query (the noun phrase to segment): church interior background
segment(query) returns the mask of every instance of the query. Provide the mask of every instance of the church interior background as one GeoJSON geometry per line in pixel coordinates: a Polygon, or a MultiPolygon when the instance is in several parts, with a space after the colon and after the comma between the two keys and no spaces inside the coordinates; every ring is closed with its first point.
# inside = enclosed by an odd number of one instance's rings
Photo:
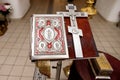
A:
{"type": "MultiPolygon", "coordinates": [[[[30,36],[31,38],[30,31],[30,18],[32,14],[54,14],[58,11],[66,11],[65,6],[66,5],[68,4],[68,1],[66,0],[30,0],[30,6],[28,10],[26,11],[25,15],[20,18],[10,18],[7,26],[7,30],[5,34],[1,36],[0,37],[0,80],[33,80],[34,73],[35,69],[35,64],[32,62],[31,61],[29,56],[30,48],[30,36]]],[[[92,19],[89,19],[89,21],[93,36],[98,50],[106,52],[113,56],[119,60],[120,60],[120,28],[115,26],[117,22],[113,22],[105,20],[100,14],[98,11],[97,14],[92,17],[92,19]]],[[[86,6],[86,0],[74,0],[71,2],[69,2],[77,6],[77,11],[80,11],[81,8],[86,6]]],[[[55,79],[55,77],[56,72],[54,69],[53,71],[50,79],[48,77],[47,80],[53,80],[55,79]]],[[[67,78],[64,73],[62,69],[61,71],[61,77],[60,75],[61,80],[67,80],[67,78]]],[[[66,67],[65,66],[70,64],[72,62],[70,61],[63,61],[62,67],[66,67]]],[[[12,17],[16,17],[11,14],[13,13],[14,15],[14,10],[13,10],[10,15],[12,15],[12,17]]],[[[52,63],[55,64],[56,64],[56,62],[52,63]]],[[[20,1],[21,3],[23,2],[21,1],[20,1]]],[[[95,4],[98,5],[98,3],[95,4]]],[[[3,0],[6,1],[8,0],[3,0]]],[[[100,0],[96,0],[98,1],[100,0]]],[[[15,15],[17,15],[16,13],[15,15]]],[[[26,1],[27,3],[27,0],[26,1]]]]}

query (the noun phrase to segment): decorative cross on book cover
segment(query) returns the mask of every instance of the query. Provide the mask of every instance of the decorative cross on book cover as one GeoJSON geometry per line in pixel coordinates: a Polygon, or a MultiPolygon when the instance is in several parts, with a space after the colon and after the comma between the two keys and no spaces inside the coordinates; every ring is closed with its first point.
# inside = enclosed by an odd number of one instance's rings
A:
{"type": "Polygon", "coordinates": [[[32,60],[41,59],[60,59],[67,58],[69,57],[68,53],[67,44],[66,35],[64,21],[64,17],[62,15],[52,14],[44,14],[46,15],[38,14],[34,14],[32,17],[32,22],[31,20],[32,28],[31,30],[32,34],[31,45],[32,53],[31,58],[32,56],[32,60]]]}

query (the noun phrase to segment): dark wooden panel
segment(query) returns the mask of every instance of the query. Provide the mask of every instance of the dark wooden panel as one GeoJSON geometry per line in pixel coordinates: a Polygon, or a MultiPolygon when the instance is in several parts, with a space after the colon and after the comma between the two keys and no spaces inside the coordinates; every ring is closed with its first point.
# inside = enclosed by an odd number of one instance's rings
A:
{"type": "MultiPolygon", "coordinates": [[[[89,23],[87,18],[77,18],[78,27],[81,29],[82,29],[83,33],[83,37],[81,37],[81,42],[82,46],[83,54],[84,57],[82,58],[90,58],[98,56],[98,54],[94,39],[93,38],[93,37],[89,23]]],[[[68,26],[70,26],[70,20],[67,16],[65,19],[66,33],[67,37],[68,45],[69,54],[70,58],[75,58],[75,54],[73,44],[72,34],[70,33],[68,33],[68,26]]]]}

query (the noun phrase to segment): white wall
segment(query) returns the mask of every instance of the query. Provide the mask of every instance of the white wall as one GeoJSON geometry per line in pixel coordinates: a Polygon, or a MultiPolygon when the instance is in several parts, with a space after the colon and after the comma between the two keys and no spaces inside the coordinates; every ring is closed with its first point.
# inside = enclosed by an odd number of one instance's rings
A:
{"type": "Polygon", "coordinates": [[[28,10],[30,6],[30,0],[3,0],[1,1],[5,3],[6,2],[11,4],[13,9],[13,10],[10,16],[12,18],[22,18],[28,10]]]}
{"type": "Polygon", "coordinates": [[[119,18],[120,6],[120,0],[97,0],[96,7],[97,10],[103,18],[104,18],[108,21],[113,22],[118,22],[119,18]]]}

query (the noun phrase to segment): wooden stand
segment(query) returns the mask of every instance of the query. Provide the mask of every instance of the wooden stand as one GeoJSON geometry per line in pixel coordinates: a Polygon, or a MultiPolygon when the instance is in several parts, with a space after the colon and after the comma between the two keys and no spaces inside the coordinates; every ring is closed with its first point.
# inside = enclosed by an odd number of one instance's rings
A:
{"type": "MultiPolygon", "coordinates": [[[[94,41],[90,26],[88,21],[88,17],[87,17],[82,13],[79,14],[79,12],[77,13],[72,11],[74,10],[71,10],[72,9],[75,7],[71,6],[67,8],[70,8],[71,11],[70,15],[68,11],[67,14],[65,13],[66,16],[64,16],[65,28],[66,33],[68,50],[69,56],[68,58],[54,59],[54,60],[58,61],[56,69],[57,69],[56,76],[56,80],[60,80],[60,76],[62,63],[62,60],[68,60],[70,59],[75,60],[88,59],[97,57],[98,55],[97,49],[94,41]],[[74,45],[73,41],[74,43],[73,37],[71,33],[69,33],[68,28],[69,26],[76,27],[77,25],[77,29],[81,29],[83,33],[83,35],[81,38],[79,35],[80,40],[79,38],[76,43],[79,42],[81,42],[81,47],[77,47],[77,51],[78,50],[82,49],[82,56],[81,57],[77,57],[76,54],[74,46],[74,45]],[[72,22],[71,20],[72,18],[72,22]]],[[[38,60],[42,60],[44,59],[40,59],[38,60]]],[[[81,54],[81,53],[77,53],[80,54],[81,54]]],[[[48,60],[47,58],[46,60],[48,60]]],[[[61,12],[60,13],[61,15],[61,12]]],[[[64,12],[63,13],[64,15],[64,12]]]]}
{"type": "Polygon", "coordinates": [[[0,14],[0,36],[4,35],[7,30],[7,27],[8,23],[6,17],[4,15],[0,14]]]}

